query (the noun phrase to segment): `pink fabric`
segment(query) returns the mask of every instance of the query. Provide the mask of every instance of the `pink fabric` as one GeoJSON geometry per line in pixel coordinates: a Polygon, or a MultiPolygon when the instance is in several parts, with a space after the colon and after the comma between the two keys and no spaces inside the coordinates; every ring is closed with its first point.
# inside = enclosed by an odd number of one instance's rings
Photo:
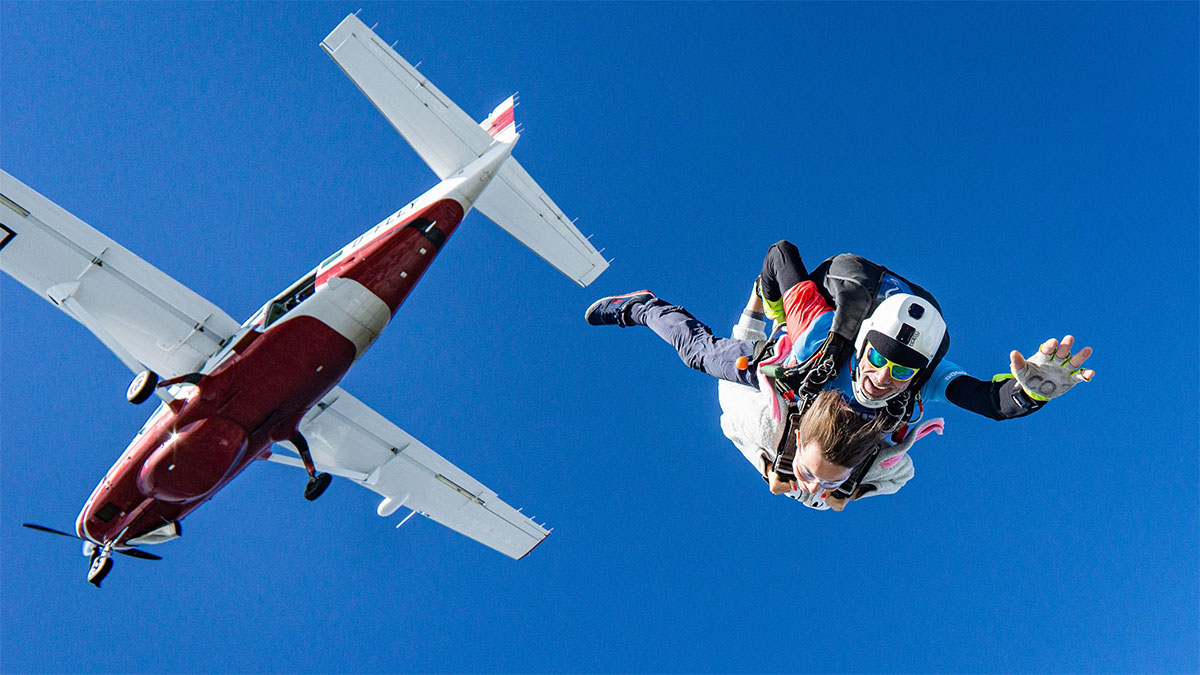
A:
{"type": "Polygon", "coordinates": [[[936,418],[926,422],[919,426],[915,433],[914,443],[930,433],[935,432],[940,435],[944,432],[944,420],[941,418],[936,418]]]}
{"type": "Polygon", "coordinates": [[[792,344],[789,335],[785,333],[777,340],[775,354],[770,360],[763,360],[760,364],[757,374],[761,392],[771,392],[772,412],[772,419],[777,422],[783,421],[779,401],[779,397],[775,392],[773,386],[761,370],[761,366],[782,363],[790,353],[792,344]]]}
{"type": "MultiPolygon", "coordinates": [[[[944,420],[941,418],[935,418],[919,425],[915,430],[910,431],[910,438],[906,440],[910,448],[912,444],[919,440],[930,433],[942,434],[944,430],[944,420]]],[[[882,468],[890,468],[900,462],[907,452],[907,450],[879,463],[882,468]]]]}

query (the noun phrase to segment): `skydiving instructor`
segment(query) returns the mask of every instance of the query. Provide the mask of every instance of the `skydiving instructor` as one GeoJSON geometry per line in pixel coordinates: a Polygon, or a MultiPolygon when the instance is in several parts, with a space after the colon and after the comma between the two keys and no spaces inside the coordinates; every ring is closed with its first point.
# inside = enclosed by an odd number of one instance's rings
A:
{"type": "Polygon", "coordinates": [[[720,338],[684,309],[645,291],[599,299],[587,310],[585,318],[592,325],[646,326],[674,347],[686,365],[721,379],[722,431],[766,477],[773,492],[790,494],[812,507],[841,509],[848,500],[897,491],[912,475],[911,459],[905,456],[912,443],[931,432],[941,433],[942,420],[925,420],[924,405],[944,401],[996,420],[1027,416],[1078,383],[1091,380],[1095,372],[1082,367],[1093,351],[1088,346],[1073,354],[1074,337],[1046,340],[1028,360],[1015,350],[1010,353],[1010,372],[981,381],[945,358],[950,338],[937,301],[924,289],[881,266],[849,253],[828,259],[809,272],[794,245],[782,240],[769,249],[752,295],[731,338],[720,338]],[[879,419],[892,437],[878,454],[860,465],[835,472],[843,481],[812,480],[812,473],[797,465],[785,445],[806,404],[820,389],[835,389],[862,417],[879,419]],[[776,323],[775,335],[767,339],[765,318],[776,323]]]}

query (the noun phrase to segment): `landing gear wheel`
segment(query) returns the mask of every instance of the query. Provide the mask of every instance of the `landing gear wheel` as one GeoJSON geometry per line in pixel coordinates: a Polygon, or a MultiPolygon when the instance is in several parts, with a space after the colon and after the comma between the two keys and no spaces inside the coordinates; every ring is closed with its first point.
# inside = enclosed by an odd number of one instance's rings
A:
{"type": "Polygon", "coordinates": [[[153,371],[145,370],[137,374],[129,386],[127,393],[127,400],[135,405],[143,402],[149,398],[153,393],[158,383],[158,377],[153,371]]]}
{"type": "Polygon", "coordinates": [[[95,557],[93,561],[87,577],[88,582],[99,588],[103,580],[111,570],[114,561],[109,557],[95,557]]]}
{"type": "Polygon", "coordinates": [[[333,477],[328,473],[318,473],[308,481],[305,489],[304,496],[306,500],[312,501],[318,498],[327,489],[333,477]]]}

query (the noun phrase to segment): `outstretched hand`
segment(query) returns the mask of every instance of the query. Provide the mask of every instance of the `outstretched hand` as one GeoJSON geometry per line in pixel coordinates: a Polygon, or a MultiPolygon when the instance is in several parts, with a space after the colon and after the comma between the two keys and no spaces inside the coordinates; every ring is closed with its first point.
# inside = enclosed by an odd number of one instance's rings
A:
{"type": "Polygon", "coordinates": [[[1095,374],[1094,370],[1082,368],[1083,364],[1091,355],[1094,350],[1089,346],[1072,355],[1071,351],[1074,343],[1074,336],[1066,335],[1061,342],[1053,338],[1044,342],[1036,353],[1026,360],[1016,349],[1010,353],[1011,371],[1028,395],[1038,400],[1047,401],[1061,395],[1078,383],[1091,381],[1095,374]]]}
{"type": "Polygon", "coordinates": [[[839,512],[843,510],[850,499],[836,497],[831,493],[825,497],[825,503],[833,510],[839,512]]]}
{"type": "Polygon", "coordinates": [[[770,470],[767,475],[769,488],[773,494],[786,494],[798,489],[797,483],[793,480],[783,480],[774,470],[770,470]]]}

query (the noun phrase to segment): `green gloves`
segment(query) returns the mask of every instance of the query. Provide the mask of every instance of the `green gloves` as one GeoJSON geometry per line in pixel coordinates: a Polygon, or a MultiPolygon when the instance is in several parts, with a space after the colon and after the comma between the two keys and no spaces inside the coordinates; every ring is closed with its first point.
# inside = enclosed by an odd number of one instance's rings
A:
{"type": "Polygon", "coordinates": [[[1044,402],[1060,396],[1078,383],[1090,381],[1083,374],[1083,367],[1071,370],[1070,355],[1060,360],[1054,353],[1049,355],[1043,354],[1040,350],[1026,361],[1026,365],[1018,370],[1013,371],[1013,375],[1028,395],[1035,400],[1044,402]]]}

